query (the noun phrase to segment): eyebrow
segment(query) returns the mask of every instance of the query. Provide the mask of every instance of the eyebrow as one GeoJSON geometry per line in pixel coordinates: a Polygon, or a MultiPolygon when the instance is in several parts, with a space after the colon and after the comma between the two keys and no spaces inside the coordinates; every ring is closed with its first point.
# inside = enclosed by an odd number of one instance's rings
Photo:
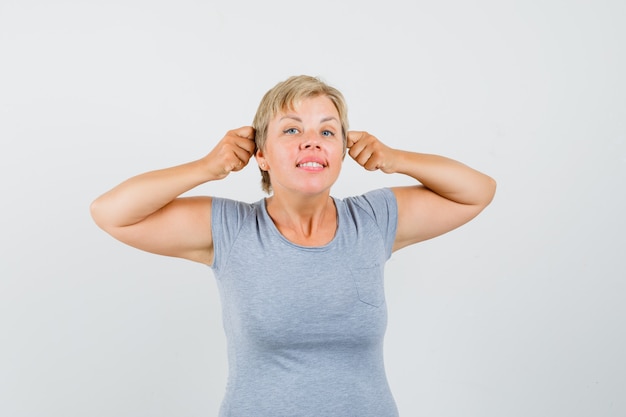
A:
{"type": "MultiPolygon", "coordinates": [[[[302,123],[302,119],[299,117],[295,115],[285,115],[278,120],[281,121],[285,119],[291,119],[296,121],[302,123]]],[[[330,121],[336,121],[336,122],[341,124],[337,118],[333,116],[329,116],[322,118],[319,123],[324,123],[330,121]]]]}
{"type": "Polygon", "coordinates": [[[282,117],[278,120],[281,121],[287,119],[291,119],[300,122],[302,122],[301,118],[298,117],[293,115],[286,115],[282,117]]]}
{"type": "Polygon", "coordinates": [[[341,124],[337,118],[333,116],[329,116],[324,118],[319,122],[323,123],[329,121],[335,121],[340,124],[341,124]]]}

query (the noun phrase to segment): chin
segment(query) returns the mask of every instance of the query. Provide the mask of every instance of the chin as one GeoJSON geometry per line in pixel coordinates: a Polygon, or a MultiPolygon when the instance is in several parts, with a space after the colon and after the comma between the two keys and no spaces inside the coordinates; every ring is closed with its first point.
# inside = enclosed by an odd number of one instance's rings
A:
{"type": "Polygon", "coordinates": [[[332,184],[323,184],[325,185],[317,184],[311,184],[303,186],[302,184],[294,188],[294,192],[295,191],[308,196],[313,196],[326,193],[330,191],[332,184]]]}

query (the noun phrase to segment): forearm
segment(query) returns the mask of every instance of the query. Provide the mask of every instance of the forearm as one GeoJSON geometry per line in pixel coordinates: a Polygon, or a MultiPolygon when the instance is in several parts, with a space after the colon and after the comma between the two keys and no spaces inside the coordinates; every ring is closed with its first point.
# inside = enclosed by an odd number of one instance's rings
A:
{"type": "Polygon", "coordinates": [[[149,172],[130,178],[97,198],[91,205],[91,214],[95,221],[100,225],[120,227],[131,225],[140,221],[162,208],[182,194],[199,185],[215,179],[206,168],[204,159],[195,161],[173,167],[149,172]]]}
{"type": "Polygon", "coordinates": [[[490,177],[457,161],[442,156],[418,153],[399,150],[394,150],[395,155],[393,165],[390,171],[407,175],[417,180],[424,186],[442,197],[461,204],[486,206],[493,198],[496,186],[495,181],[490,177]]]}

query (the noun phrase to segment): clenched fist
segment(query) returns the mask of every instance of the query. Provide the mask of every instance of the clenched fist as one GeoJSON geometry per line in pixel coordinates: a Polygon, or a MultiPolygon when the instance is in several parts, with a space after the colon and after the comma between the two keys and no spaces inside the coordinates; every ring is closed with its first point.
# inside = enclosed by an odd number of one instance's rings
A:
{"type": "Polygon", "coordinates": [[[385,145],[375,137],[367,132],[355,131],[350,131],[347,135],[347,146],[349,149],[349,154],[358,164],[371,171],[380,170],[385,173],[390,173],[394,172],[394,162],[398,153],[393,149],[385,145]]]}
{"type": "Polygon", "coordinates": [[[255,132],[253,127],[249,126],[245,126],[240,128],[229,131],[205,158],[208,168],[214,179],[222,179],[232,172],[238,171],[242,169],[247,165],[255,150],[255,132]]]}

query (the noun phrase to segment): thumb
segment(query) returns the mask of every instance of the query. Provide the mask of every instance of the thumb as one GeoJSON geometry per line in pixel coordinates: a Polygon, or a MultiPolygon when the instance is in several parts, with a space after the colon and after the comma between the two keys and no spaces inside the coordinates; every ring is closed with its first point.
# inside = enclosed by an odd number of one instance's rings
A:
{"type": "Polygon", "coordinates": [[[364,132],[354,131],[349,131],[347,135],[347,147],[350,148],[357,142],[362,138],[364,132]]]}
{"type": "Polygon", "coordinates": [[[234,129],[232,132],[238,136],[249,139],[254,139],[255,135],[255,131],[253,127],[251,126],[244,126],[237,129],[234,129]]]}

